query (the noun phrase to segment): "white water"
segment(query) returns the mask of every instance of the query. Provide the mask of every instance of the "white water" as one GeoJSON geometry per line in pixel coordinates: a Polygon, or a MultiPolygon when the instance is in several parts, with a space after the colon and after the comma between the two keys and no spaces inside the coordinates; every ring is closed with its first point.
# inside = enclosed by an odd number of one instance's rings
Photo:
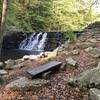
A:
{"type": "Polygon", "coordinates": [[[45,44],[47,37],[47,33],[45,32],[42,36],[42,38],[39,43],[38,46],[38,50],[44,50],[45,44]]]}
{"type": "Polygon", "coordinates": [[[45,46],[46,38],[47,38],[47,33],[46,32],[45,33],[40,32],[40,33],[36,34],[35,32],[34,34],[31,35],[29,38],[27,38],[21,42],[19,46],[19,49],[21,49],[21,50],[37,50],[37,51],[43,51],[45,46]],[[42,37],[42,38],[41,37],[42,37]],[[40,39],[41,38],[41,39],[40,39]]]}

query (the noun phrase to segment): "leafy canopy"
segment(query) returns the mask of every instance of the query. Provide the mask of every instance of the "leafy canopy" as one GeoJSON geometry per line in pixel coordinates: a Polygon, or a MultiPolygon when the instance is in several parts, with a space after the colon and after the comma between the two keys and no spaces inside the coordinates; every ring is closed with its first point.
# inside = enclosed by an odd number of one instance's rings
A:
{"type": "MultiPolygon", "coordinates": [[[[7,19],[7,27],[9,30],[12,26],[25,31],[58,31],[75,30],[80,30],[89,23],[98,20],[100,20],[100,14],[96,14],[93,10],[94,0],[11,0],[10,2],[8,14],[7,19]]],[[[0,13],[1,11],[1,9],[0,8],[0,13]]],[[[1,4],[1,0],[0,3],[1,4]]],[[[1,5],[0,6],[1,7],[1,5]]]]}

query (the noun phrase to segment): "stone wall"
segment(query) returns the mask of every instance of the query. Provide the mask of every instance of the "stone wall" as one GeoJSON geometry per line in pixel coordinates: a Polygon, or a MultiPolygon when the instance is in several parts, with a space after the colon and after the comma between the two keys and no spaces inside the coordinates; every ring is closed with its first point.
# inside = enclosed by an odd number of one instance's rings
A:
{"type": "MultiPolygon", "coordinates": [[[[32,32],[28,33],[29,32],[13,32],[9,35],[4,36],[3,43],[3,49],[18,49],[18,47],[22,40],[23,40],[28,36],[32,34],[32,32]]],[[[45,49],[46,51],[50,51],[54,49],[59,45],[63,43],[64,43],[64,34],[61,32],[46,32],[48,33],[46,43],[45,49]]],[[[38,32],[37,33],[38,35],[38,32]]]]}

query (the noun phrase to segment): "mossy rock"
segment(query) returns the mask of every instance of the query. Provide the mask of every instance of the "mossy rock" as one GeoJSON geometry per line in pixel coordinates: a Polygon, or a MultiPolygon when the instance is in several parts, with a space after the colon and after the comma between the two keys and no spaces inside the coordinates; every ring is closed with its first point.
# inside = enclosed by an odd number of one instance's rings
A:
{"type": "Polygon", "coordinates": [[[97,68],[90,69],[83,72],[77,76],[73,78],[70,78],[68,83],[72,86],[86,87],[92,88],[91,87],[95,88],[95,87],[99,89],[100,89],[100,68],[99,67],[95,67],[97,68]]]}

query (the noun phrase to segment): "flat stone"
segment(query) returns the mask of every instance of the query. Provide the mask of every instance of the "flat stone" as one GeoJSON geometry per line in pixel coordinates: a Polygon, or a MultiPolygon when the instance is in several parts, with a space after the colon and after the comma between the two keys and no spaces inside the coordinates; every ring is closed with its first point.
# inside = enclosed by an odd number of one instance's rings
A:
{"type": "Polygon", "coordinates": [[[78,55],[79,54],[79,50],[77,49],[78,50],[73,50],[72,53],[74,55],[78,55]]]}
{"type": "Polygon", "coordinates": [[[15,90],[19,90],[24,89],[22,90],[27,90],[27,87],[29,87],[29,81],[26,77],[22,77],[18,79],[13,81],[7,85],[6,86],[5,88],[8,89],[15,90]]]}
{"type": "Polygon", "coordinates": [[[74,66],[76,66],[77,62],[78,61],[76,61],[72,58],[70,57],[66,59],[67,63],[68,64],[74,66]]]}
{"type": "Polygon", "coordinates": [[[35,79],[31,81],[31,86],[35,87],[39,87],[43,85],[45,85],[51,82],[49,80],[41,79],[35,79]]]}
{"type": "Polygon", "coordinates": [[[89,53],[91,56],[96,58],[100,57],[100,49],[96,48],[90,47],[84,50],[89,53]]]}
{"type": "Polygon", "coordinates": [[[93,47],[89,47],[84,50],[87,52],[88,52],[93,49],[93,47]]]}
{"type": "Polygon", "coordinates": [[[98,42],[95,38],[93,39],[88,40],[92,43],[94,43],[98,42]]]}
{"type": "Polygon", "coordinates": [[[99,90],[95,88],[91,88],[90,91],[90,98],[89,96],[90,100],[100,100],[100,90],[99,90]]]}
{"type": "Polygon", "coordinates": [[[46,85],[49,81],[48,80],[40,79],[29,80],[29,79],[25,77],[21,77],[18,79],[13,81],[7,85],[6,84],[5,89],[16,90],[31,90],[35,87],[39,87],[43,85],[46,85]]]}
{"type": "Polygon", "coordinates": [[[0,70],[0,75],[6,75],[8,72],[4,70],[0,70]]]}
{"type": "Polygon", "coordinates": [[[85,49],[89,47],[93,47],[96,46],[96,43],[82,42],[84,43],[76,43],[76,46],[80,49],[85,49]]]}

